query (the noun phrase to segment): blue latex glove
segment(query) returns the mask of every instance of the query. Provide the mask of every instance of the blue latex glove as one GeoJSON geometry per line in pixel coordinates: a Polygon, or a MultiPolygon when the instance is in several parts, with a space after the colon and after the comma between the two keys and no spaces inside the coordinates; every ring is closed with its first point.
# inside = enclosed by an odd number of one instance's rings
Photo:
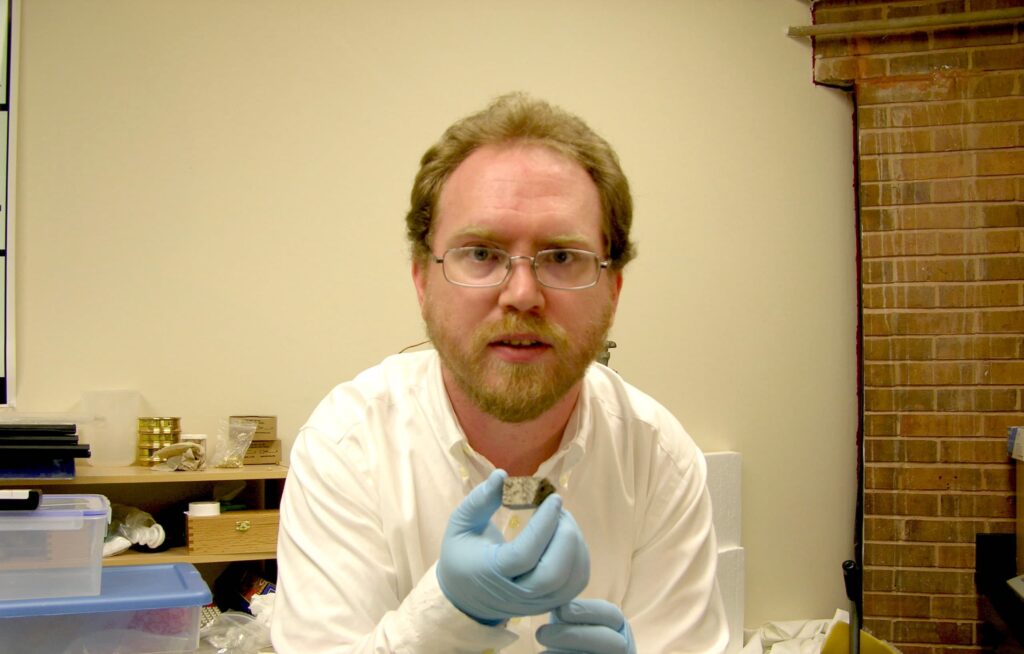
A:
{"type": "Polygon", "coordinates": [[[462,612],[483,624],[496,625],[512,617],[542,614],[565,604],[582,591],[589,581],[589,552],[579,528],[570,514],[562,509],[562,499],[556,494],[547,497],[518,536],[506,544],[500,532],[490,521],[501,504],[502,486],[508,473],[497,469],[489,478],[473,489],[452,513],[442,544],[436,571],[442,593],[462,612]]]}
{"type": "Polygon", "coordinates": [[[570,652],[576,654],[636,654],[636,647],[630,627],[620,609],[610,602],[596,599],[580,599],[558,608],[552,614],[550,624],[542,626],[537,630],[536,639],[542,645],[548,648],[544,654],[556,654],[570,652]]]}

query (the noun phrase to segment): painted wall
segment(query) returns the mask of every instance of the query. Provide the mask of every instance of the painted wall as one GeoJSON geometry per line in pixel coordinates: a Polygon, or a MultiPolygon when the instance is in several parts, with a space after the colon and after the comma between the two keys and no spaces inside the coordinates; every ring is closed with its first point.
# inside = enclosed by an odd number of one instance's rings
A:
{"type": "Polygon", "coordinates": [[[578,113],[616,146],[634,187],[639,258],[627,270],[611,365],[673,410],[703,448],[744,453],[743,543],[747,550],[747,626],[770,620],[829,617],[846,603],[839,566],[852,552],[856,432],[854,203],[852,194],[851,105],[844,93],[812,85],[810,44],[785,37],[786,26],[810,22],[808,6],[795,0],[509,3],[285,0],[31,0],[22,7],[15,258],[18,411],[73,411],[85,389],[133,388],[142,392],[150,414],[181,416],[186,432],[215,432],[225,416],[242,413],[276,414],[287,444],[316,403],[335,384],[424,337],[409,274],[402,220],[418,157],[449,123],[510,89],[525,89],[578,113]]]}

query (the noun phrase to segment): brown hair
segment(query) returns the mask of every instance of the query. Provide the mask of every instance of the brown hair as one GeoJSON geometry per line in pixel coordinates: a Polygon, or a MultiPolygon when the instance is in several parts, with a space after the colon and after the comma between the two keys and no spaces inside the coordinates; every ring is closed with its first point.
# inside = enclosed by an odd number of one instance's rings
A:
{"type": "Polygon", "coordinates": [[[450,175],[473,151],[482,146],[520,141],[534,142],[549,147],[579,163],[590,176],[597,187],[603,208],[603,231],[612,268],[620,271],[635,255],[635,245],[628,240],[632,217],[632,201],[627,179],[611,146],[579,118],[542,100],[534,99],[523,93],[511,93],[497,98],[488,108],[455,122],[422,157],[410,196],[411,205],[406,217],[406,230],[414,258],[422,260],[432,256],[429,242],[432,223],[442,188],[450,175]]]}

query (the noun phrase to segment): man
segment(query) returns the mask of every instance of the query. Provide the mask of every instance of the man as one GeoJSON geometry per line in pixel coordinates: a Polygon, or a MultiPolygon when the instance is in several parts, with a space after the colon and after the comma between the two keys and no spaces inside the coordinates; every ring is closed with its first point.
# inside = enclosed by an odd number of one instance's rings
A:
{"type": "Polygon", "coordinates": [[[334,389],[315,410],[295,443],[281,510],[278,590],[272,630],[277,652],[558,652],[609,653],[720,652],[728,637],[715,577],[716,554],[702,454],[669,412],[594,360],[603,350],[622,286],[622,267],[634,256],[629,237],[632,209],[628,183],[610,146],[575,116],[521,94],[511,94],[452,126],[424,156],[413,189],[406,230],[412,246],[412,275],[433,351],[396,355],[334,389]],[[558,489],[534,511],[501,507],[502,483],[507,475],[545,477],[558,489]]]}

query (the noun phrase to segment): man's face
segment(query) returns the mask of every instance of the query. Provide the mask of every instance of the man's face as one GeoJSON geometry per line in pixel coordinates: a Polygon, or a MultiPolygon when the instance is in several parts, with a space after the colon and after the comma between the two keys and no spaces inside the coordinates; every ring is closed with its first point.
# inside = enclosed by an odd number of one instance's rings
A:
{"type": "MultiPolygon", "coordinates": [[[[413,276],[427,330],[444,364],[447,380],[453,381],[457,389],[485,412],[508,423],[532,420],[550,408],[579,382],[589,364],[602,349],[613,318],[622,275],[603,270],[595,287],[580,290],[557,290],[540,286],[526,260],[515,260],[509,277],[500,287],[470,288],[448,284],[438,263],[413,264],[413,276]]],[[[584,249],[605,257],[600,198],[596,186],[581,166],[564,156],[536,143],[480,147],[452,172],[441,193],[432,232],[432,250],[439,257],[452,247],[477,246],[500,248],[513,255],[534,256],[539,250],[556,247],[584,249]]]]}

